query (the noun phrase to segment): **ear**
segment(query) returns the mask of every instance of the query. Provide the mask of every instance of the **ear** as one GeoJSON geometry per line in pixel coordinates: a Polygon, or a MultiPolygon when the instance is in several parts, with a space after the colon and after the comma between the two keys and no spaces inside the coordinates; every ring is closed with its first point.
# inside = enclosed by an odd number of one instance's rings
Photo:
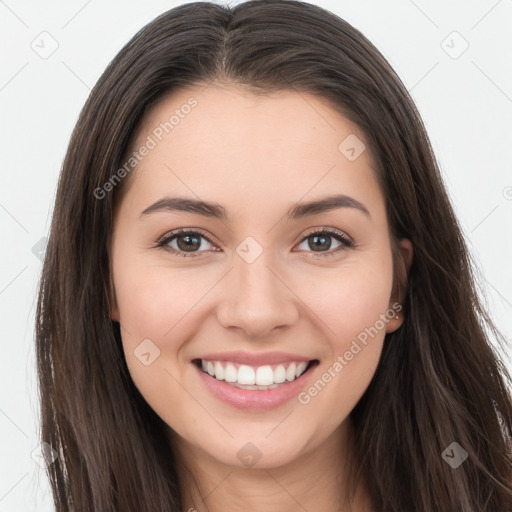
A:
{"type": "Polygon", "coordinates": [[[390,299],[389,310],[395,311],[395,315],[386,323],[386,333],[390,333],[395,331],[403,324],[406,313],[403,306],[402,301],[405,295],[407,289],[408,277],[413,258],[413,246],[409,239],[402,239],[393,247],[394,265],[394,280],[393,287],[390,299]]]}
{"type": "Polygon", "coordinates": [[[119,322],[120,320],[119,311],[117,306],[117,302],[115,294],[115,290],[113,281],[111,272],[109,276],[108,298],[109,310],[109,314],[113,321],[119,322]]]}

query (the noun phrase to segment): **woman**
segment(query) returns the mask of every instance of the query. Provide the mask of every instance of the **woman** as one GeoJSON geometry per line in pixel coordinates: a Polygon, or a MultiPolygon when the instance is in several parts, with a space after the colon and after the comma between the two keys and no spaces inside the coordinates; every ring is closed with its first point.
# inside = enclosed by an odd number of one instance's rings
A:
{"type": "Polygon", "coordinates": [[[39,294],[36,337],[42,406],[42,437],[59,455],[48,468],[57,510],[214,511],[224,510],[485,511],[512,510],[510,442],[512,419],[510,378],[491,346],[488,332],[501,339],[477,297],[468,253],[444,187],[422,120],[404,86],[377,49],[351,25],[319,7],[297,1],[259,0],[230,8],[195,2],[168,11],[143,28],[116,56],[94,88],[75,127],[62,170],[39,294]]]}

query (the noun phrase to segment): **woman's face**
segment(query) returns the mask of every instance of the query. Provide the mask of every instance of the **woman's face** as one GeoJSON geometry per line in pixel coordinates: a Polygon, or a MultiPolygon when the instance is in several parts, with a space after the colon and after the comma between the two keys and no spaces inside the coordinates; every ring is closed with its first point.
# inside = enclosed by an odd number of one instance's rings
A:
{"type": "MultiPolygon", "coordinates": [[[[112,276],[115,293],[111,314],[121,324],[124,353],[132,379],[147,402],[166,423],[177,442],[222,463],[238,466],[275,467],[292,462],[342,433],[347,417],[373,379],[386,333],[397,329],[403,320],[394,287],[390,233],[384,203],[361,131],[314,96],[286,91],[259,97],[232,86],[218,87],[183,89],[168,96],[147,112],[133,145],[137,163],[115,215],[111,249],[112,276]],[[175,234],[183,228],[191,233],[175,234]]],[[[404,241],[403,251],[410,254],[410,246],[404,241]]]]}

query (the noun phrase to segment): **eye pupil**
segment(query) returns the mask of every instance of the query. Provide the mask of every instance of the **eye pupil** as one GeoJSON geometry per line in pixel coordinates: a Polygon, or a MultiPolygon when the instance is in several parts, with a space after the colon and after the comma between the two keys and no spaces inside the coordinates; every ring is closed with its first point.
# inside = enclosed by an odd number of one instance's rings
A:
{"type": "Polygon", "coordinates": [[[178,248],[181,250],[190,252],[194,250],[199,249],[201,244],[200,237],[193,235],[188,234],[186,235],[180,235],[176,237],[178,248]],[[185,240],[185,242],[181,243],[182,240],[185,240]],[[190,241],[193,240],[193,242],[190,241]]]}
{"type": "MultiPolygon", "coordinates": [[[[183,256],[191,256],[200,255],[206,251],[201,251],[202,240],[206,240],[208,243],[212,243],[206,236],[194,231],[181,231],[166,238],[159,243],[158,247],[165,247],[169,252],[183,256]],[[177,244],[173,249],[171,244],[177,244]]],[[[343,235],[324,230],[311,233],[302,239],[301,245],[307,242],[309,252],[316,252],[320,256],[322,252],[327,256],[347,248],[353,247],[352,243],[344,238],[343,235]],[[340,247],[331,250],[333,238],[339,243],[340,247]]]]}
{"type": "MultiPolygon", "coordinates": [[[[310,237],[309,238],[309,239],[313,239],[315,244],[318,240],[321,240],[320,244],[315,247],[322,249],[329,250],[331,246],[331,237],[326,235],[321,234],[323,235],[314,235],[310,237]]],[[[310,243],[309,245],[311,249],[313,247],[310,243]]]]}

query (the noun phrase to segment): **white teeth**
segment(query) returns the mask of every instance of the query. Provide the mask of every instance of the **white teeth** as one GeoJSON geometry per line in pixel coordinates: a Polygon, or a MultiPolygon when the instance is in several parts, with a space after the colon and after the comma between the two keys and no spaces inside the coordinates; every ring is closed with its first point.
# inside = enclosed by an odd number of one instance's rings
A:
{"type": "Polygon", "coordinates": [[[298,362],[293,362],[286,364],[279,364],[273,368],[270,364],[258,367],[252,367],[248,365],[239,365],[238,368],[233,363],[227,362],[201,360],[201,368],[207,373],[218,380],[223,380],[236,386],[245,389],[272,389],[287,381],[290,382],[301,376],[305,371],[308,365],[308,361],[298,362]]]}
{"type": "Polygon", "coordinates": [[[277,383],[283,383],[286,379],[286,371],[283,365],[279,365],[276,369],[274,373],[274,382],[277,383]]]}
{"type": "Polygon", "coordinates": [[[224,370],[221,363],[219,362],[215,362],[214,366],[215,372],[215,378],[219,380],[224,380],[224,374],[225,376],[224,370]]]}
{"type": "Polygon", "coordinates": [[[258,367],[256,373],[255,383],[258,385],[268,386],[274,384],[274,373],[271,366],[266,366],[258,367]]]}
{"type": "Polygon", "coordinates": [[[308,364],[308,362],[302,362],[298,364],[296,369],[295,376],[297,378],[304,372],[308,364]]]}
{"type": "Polygon", "coordinates": [[[226,381],[227,382],[232,383],[237,382],[238,378],[238,372],[234,365],[230,363],[228,363],[225,368],[224,377],[226,381]]]}
{"type": "Polygon", "coordinates": [[[255,385],[255,372],[252,367],[245,365],[241,365],[238,370],[238,383],[244,385],[255,385]]]}
{"type": "Polygon", "coordinates": [[[295,363],[291,363],[286,372],[286,379],[289,381],[293,381],[295,378],[296,371],[296,367],[295,363]]]}

